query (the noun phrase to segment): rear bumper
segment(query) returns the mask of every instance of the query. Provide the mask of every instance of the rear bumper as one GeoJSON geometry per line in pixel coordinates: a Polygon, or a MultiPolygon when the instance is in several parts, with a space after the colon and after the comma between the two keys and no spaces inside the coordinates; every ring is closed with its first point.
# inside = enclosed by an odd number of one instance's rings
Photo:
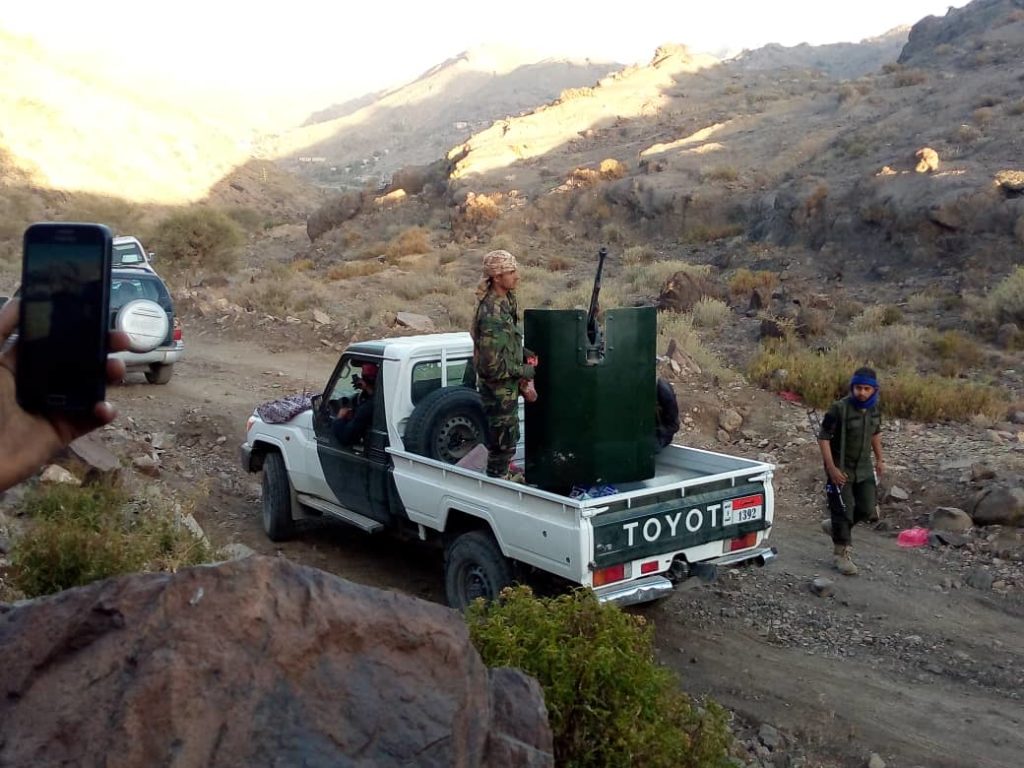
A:
{"type": "MultiPolygon", "coordinates": [[[[664,575],[653,575],[622,584],[614,584],[597,588],[593,590],[600,602],[608,602],[623,606],[639,604],[656,600],[669,596],[675,587],[674,583],[664,575]]],[[[754,549],[729,554],[721,557],[699,562],[690,566],[690,575],[709,582],[715,580],[718,567],[727,567],[748,564],[765,565],[777,557],[777,549],[771,546],[765,546],[754,549]]]]}
{"type": "Polygon", "coordinates": [[[156,364],[171,365],[177,362],[184,356],[184,345],[171,347],[160,347],[151,351],[142,353],[130,352],[121,352],[110,354],[111,358],[124,361],[126,367],[130,370],[134,368],[147,367],[156,364]]]}
{"type": "Polygon", "coordinates": [[[603,586],[593,590],[600,602],[609,602],[622,606],[638,604],[653,601],[669,596],[673,590],[673,583],[667,578],[660,575],[654,575],[623,584],[603,586]]]}

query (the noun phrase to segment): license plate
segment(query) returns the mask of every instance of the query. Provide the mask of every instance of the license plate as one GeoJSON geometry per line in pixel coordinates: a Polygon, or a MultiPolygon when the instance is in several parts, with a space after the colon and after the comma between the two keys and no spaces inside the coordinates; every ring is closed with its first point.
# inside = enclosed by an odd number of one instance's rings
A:
{"type": "Polygon", "coordinates": [[[733,525],[763,519],[763,496],[758,494],[725,501],[723,505],[723,525],[733,525]]]}

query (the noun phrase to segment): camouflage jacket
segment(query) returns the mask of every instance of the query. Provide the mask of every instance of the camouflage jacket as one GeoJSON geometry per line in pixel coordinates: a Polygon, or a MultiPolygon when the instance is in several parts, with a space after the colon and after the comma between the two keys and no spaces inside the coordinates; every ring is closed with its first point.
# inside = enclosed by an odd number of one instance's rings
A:
{"type": "Polygon", "coordinates": [[[471,332],[474,342],[474,366],[478,376],[486,382],[493,383],[524,378],[532,379],[534,374],[533,366],[524,364],[523,334],[518,325],[519,320],[517,302],[514,293],[510,292],[502,297],[489,290],[477,307],[471,332]]]}

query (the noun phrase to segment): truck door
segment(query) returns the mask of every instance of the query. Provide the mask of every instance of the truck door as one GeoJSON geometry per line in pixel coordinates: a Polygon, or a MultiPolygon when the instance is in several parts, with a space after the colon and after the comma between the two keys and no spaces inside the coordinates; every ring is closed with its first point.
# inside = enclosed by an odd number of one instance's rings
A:
{"type": "Polygon", "coordinates": [[[375,520],[386,522],[389,516],[385,485],[387,474],[387,434],[384,404],[381,360],[363,356],[345,356],[340,361],[329,383],[319,409],[313,414],[313,424],[317,442],[317,452],[326,483],[341,506],[375,520]],[[364,363],[374,363],[378,369],[378,378],[373,394],[373,419],[370,427],[362,439],[350,446],[342,445],[337,438],[333,426],[337,410],[345,397],[354,404],[362,394],[361,390],[353,381],[353,373],[358,375],[364,363]]]}

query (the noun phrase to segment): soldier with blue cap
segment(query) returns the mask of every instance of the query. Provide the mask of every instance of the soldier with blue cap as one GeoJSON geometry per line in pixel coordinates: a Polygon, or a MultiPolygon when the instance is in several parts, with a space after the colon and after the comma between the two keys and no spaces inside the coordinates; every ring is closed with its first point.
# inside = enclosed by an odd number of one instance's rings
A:
{"type": "Polygon", "coordinates": [[[851,576],[859,573],[850,553],[852,528],[858,523],[868,520],[875,512],[877,479],[884,470],[881,437],[881,414],[879,408],[879,384],[874,368],[860,367],[851,376],[849,394],[831,405],[821,423],[818,440],[827,476],[826,491],[829,503],[831,534],[834,546],[834,565],[841,574],[851,576]]]}

